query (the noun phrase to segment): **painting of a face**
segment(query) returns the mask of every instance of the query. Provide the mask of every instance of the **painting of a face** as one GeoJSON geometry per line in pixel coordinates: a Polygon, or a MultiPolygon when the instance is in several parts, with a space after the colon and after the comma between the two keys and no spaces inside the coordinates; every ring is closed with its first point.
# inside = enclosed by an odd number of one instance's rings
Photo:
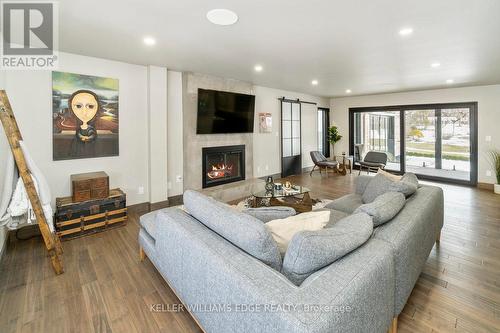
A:
{"type": "Polygon", "coordinates": [[[113,156],[119,156],[119,79],[64,72],[52,71],[52,106],[53,138],[53,160],[69,160],[83,158],[89,158],[113,156]]]}
{"type": "Polygon", "coordinates": [[[88,122],[92,120],[95,116],[98,110],[98,102],[95,97],[91,94],[86,92],[81,92],[74,95],[71,101],[71,109],[77,118],[82,121],[81,129],[88,129],[88,122]]]}

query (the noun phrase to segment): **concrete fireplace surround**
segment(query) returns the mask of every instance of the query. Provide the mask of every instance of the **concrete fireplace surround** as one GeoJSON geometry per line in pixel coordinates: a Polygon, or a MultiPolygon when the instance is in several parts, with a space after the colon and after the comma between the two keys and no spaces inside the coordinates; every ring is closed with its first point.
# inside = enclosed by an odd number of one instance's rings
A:
{"type": "Polygon", "coordinates": [[[184,190],[191,189],[197,190],[202,189],[202,148],[205,147],[239,145],[245,145],[245,177],[248,180],[253,178],[253,133],[237,134],[220,134],[196,135],[197,107],[197,96],[198,88],[226,91],[247,94],[255,94],[251,83],[236,80],[217,77],[195,73],[183,73],[183,149],[184,165],[183,169],[184,175],[184,190]]]}

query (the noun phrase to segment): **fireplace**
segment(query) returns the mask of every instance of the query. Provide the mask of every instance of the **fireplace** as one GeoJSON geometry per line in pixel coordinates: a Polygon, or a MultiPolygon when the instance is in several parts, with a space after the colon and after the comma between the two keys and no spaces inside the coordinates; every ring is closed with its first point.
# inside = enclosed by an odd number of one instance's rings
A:
{"type": "Polygon", "coordinates": [[[238,145],[234,146],[227,146],[202,148],[202,159],[203,163],[202,170],[203,188],[205,188],[228,183],[246,179],[245,178],[245,145],[238,145]]]}

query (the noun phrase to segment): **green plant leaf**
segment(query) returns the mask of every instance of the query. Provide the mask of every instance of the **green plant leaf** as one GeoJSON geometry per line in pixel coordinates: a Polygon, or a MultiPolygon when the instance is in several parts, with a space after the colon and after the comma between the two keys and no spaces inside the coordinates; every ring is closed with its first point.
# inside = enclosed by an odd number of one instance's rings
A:
{"type": "Polygon", "coordinates": [[[330,144],[334,145],[334,144],[342,139],[342,135],[339,134],[338,129],[336,126],[330,126],[328,130],[328,140],[330,143],[330,144]]]}

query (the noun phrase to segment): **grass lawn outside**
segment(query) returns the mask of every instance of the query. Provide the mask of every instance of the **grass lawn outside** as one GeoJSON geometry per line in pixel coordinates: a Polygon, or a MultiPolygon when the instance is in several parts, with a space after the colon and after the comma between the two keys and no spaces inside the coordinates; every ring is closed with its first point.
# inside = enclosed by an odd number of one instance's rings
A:
{"type": "MultiPolygon", "coordinates": [[[[435,149],[435,145],[434,143],[422,142],[406,142],[406,147],[410,148],[414,148],[420,150],[426,150],[432,153],[435,149]]],[[[449,145],[445,144],[442,149],[443,149],[443,153],[465,153],[469,154],[470,152],[470,147],[468,146],[449,145]]]]}

